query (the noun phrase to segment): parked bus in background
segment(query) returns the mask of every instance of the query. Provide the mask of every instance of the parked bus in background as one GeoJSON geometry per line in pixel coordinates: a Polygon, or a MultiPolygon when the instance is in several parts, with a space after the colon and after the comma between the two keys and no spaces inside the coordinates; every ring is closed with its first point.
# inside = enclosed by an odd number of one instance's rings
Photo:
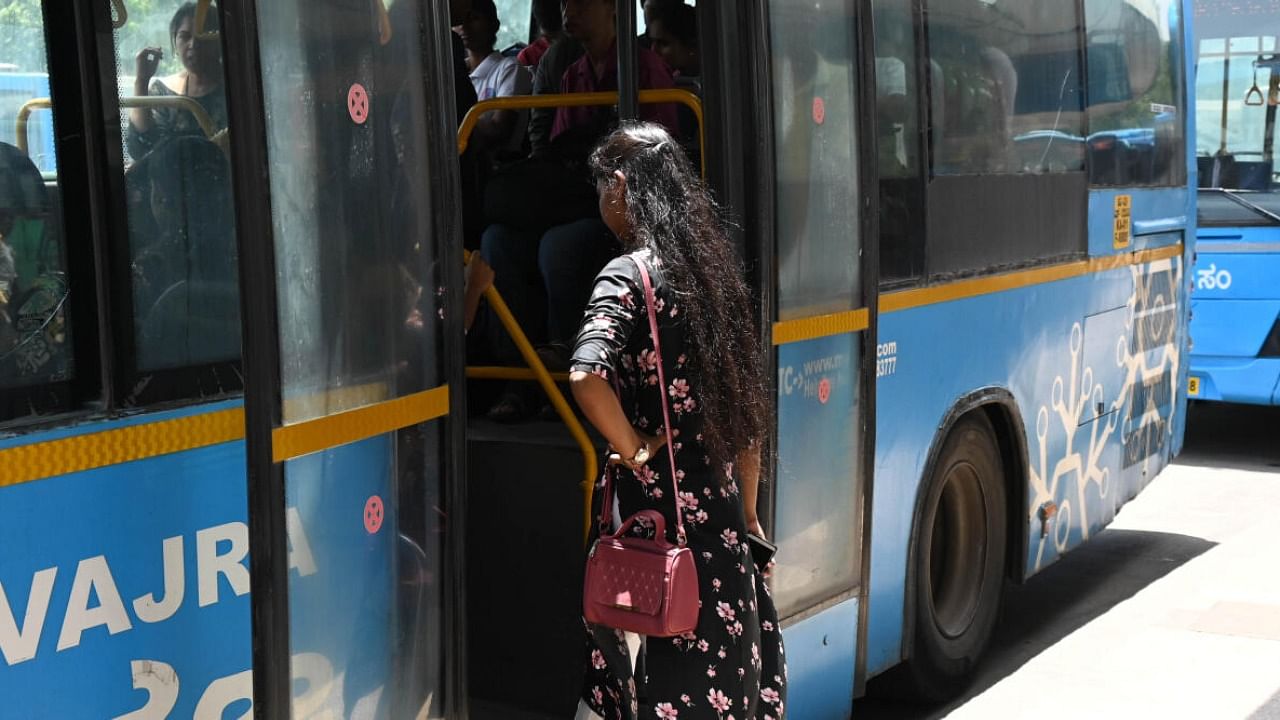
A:
{"type": "Polygon", "coordinates": [[[1195,102],[1197,126],[1196,151],[1199,168],[1198,227],[1191,330],[1193,340],[1188,395],[1194,399],[1269,405],[1280,404],[1280,189],[1275,161],[1276,123],[1280,91],[1280,4],[1196,0],[1193,51],[1196,64],[1195,102]]]}
{"type": "MultiPolygon", "coordinates": [[[[459,159],[482,112],[596,102],[603,113],[632,118],[643,103],[685,104],[706,179],[733,219],[756,305],[775,418],[764,464],[759,517],[779,547],[771,587],[785,636],[790,681],[786,715],[803,720],[845,719],[874,677],[892,674],[922,699],[950,698],[965,687],[992,637],[1005,583],[1025,580],[1097,533],[1177,454],[1182,440],[1195,165],[1186,58],[1191,0],[774,0],[696,2],[701,76],[664,90],[642,90],[634,77],[638,4],[617,0],[618,92],[502,98],[479,103],[458,126],[448,4],[429,0],[13,1],[41,40],[19,70],[47,78],[49,109],[33,110],[22,137],[0,135],[0,552],[0,699],[13,717],[244,717],[441,718],[571,717],[582,677],[580,600],[584,534],[601,450],[494,291],[485,296],[527,364],[480,367],[466,357],[459,159]],[[505,426],[467,415],[467,393],[494,380],[539,382],[560,418],[505,426]],[[209,120],[221,106],[188,90],[170,40],[222,58],[200,84],[226,96],[226,130],[209,120]],[[173,93],[132,97],[138,51],[155,46],[167,53],[155,77],[173,93]],[[132,158],[123,139],[136,117],[175,130],[132,158]],[[51,151],[34,140],[40,112],[53,130],[51,151]]],[[[529,28],[530,4],[510,1],[504,24],[529,28]]]]}

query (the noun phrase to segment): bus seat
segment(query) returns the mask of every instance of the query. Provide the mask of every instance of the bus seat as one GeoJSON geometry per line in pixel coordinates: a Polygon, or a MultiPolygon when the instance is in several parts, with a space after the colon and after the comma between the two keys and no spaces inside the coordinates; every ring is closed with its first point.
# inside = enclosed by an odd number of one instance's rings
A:
{"type": "Polygon", "coordinates": [[[1238,188],[1238,164],[1234,155],[1226,154],[1215,154],[1217,155],[1197,157],[1197,162],[1199,173],[1199,188],[1238,188]]]}
{"type": "Polygon", "coordinates": [[[1274,161],[1237,161],[1237,179],[1236,188],[1244,190],[1267,191],[1271,189],[1274,161]]]}

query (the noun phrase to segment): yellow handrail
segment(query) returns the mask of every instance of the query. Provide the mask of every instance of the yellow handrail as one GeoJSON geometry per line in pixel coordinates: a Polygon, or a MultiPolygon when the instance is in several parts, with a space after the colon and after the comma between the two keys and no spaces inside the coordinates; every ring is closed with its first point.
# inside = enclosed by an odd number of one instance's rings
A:
{"type": "MultiPolygon", "coordinates": [[[[618,92],[548,94],[498,97],[476,103],[465,115],[458,132],[458,150],[460,154],[466,152],[470,137],[481,117],[488,112],[498,110],[517,110],[541,108],[578,107],[616,105],[618,101],[618,92]]],[[[699,131],[699,146],[705,150],[705,137],[704,117],[700,99],[689,90],[674,89],[641,90],[637,97],[641,104],[680,103],[691,109],[697,120],[699,131]]],[[[705,175],[705,151],[702,170],[705,175]]]]}
{"type": "MultiPolygon", "coordinates": [[[[194,99],[183,96],[138,96],[134,97],[120,97],[119,106],[123,108],[143,108],[174,107],[185,110],[191,113],[208,139],[213,140],[218,131],[207,111],[194,99]]],[[[29,117],[35,110],[52,108],[51,98],[34,98],[23,104],[18,113],[15,125],[17,146],[25,154],[29,154],[29,146],[27,134],[29,117]]]]}
{"type": "MultiPolygon", "coordinates": [[[[557,414],[565,424],[583,455],[584,475],[582,486],[584,497],[584,543],[590,531],[592,498],[597,472],[596,450],[585,429],[569,406],[556,382],[541,360],[509,308],[495,287],[490,285],[483,295],[514,343],[528,367],[527,371],[538,383],[550,401],[557,414]]],[[[491,372],[494,376],[503,375],[510,371],[512,376],[525,372],[524,368],[473,368],[467,367],[467,377],[482,377],[491,372]]]]}
{"type": "MultiPolygon", "coordinates": [[[[466,371],[466,376],[472,379],[495,380],[533,381],[537,379],[537,375],[533,370],[526,368],[498,366],[467,366],[466,371]]],[[[550,377],[558,383],[568,382],[569,372],[549,372],[550,377]]]]}
{"type": "Polygon", "coordinates": [[[218,37],[218,31],[205,31],[206,20],[211,4],[211,0],[198,0],[197,6],[195,11],[194,24],[195,34],[197,38],[204,39],[212,39],[218,37]]]}

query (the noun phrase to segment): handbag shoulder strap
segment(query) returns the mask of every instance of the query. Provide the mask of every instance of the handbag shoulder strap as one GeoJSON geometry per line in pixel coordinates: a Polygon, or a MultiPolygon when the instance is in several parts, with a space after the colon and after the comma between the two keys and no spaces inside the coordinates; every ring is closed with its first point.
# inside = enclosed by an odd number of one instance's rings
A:
{"type": "MultiPolygon", "coordinates": [[[[659,393],[661,401],[667,451],[670,467],[670,473],[677,526],[677,540],[680,545],[685,545],[687,539],[680,507],[677,475],[668,396],[661,348],[656,306],[656,296],[650,276],[644,262],[633,255],[630,257],[639,269],[645,294],[650,333],[653,342],[660,388],[659,393]]],[[[604,495],[599,520],[600,531],[604,533],[611,526],[610,517],[612,513],[613,487],[611,474],[606,467],[604,474],[604,495]]],[[[621,391],[615,372],[614,379],[615,392],[621,399],[621,391]]]]}
{"type": "Polygon", "coordinates": [[[656,357],[656,361],[667,451],[671,472],[672,498],[675,505],[675,513],[677,524],[677,537],[680,545],[686,544],[686,536],[680,506],[676,463],[674,455],[674,447],[668,395],[668,387],[665,380],[663,356],[661,350],[660,336],[656,305],[656,296],[649,273],[644,262],[634,254],[630,258],[637,264],[644,288],[650,331],[656,357]]]}

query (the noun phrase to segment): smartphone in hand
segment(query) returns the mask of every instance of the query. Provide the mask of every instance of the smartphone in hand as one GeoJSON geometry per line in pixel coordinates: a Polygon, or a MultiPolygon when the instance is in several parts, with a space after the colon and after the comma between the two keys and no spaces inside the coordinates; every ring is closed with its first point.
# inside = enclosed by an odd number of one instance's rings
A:
{"type": "Polygon", "coordinates": [[[752,559],[757,568],[760,572],[764,573],[777,551],[777,545],[753,533],[748,532],[747,537],[748,542],[752,559]]]}

